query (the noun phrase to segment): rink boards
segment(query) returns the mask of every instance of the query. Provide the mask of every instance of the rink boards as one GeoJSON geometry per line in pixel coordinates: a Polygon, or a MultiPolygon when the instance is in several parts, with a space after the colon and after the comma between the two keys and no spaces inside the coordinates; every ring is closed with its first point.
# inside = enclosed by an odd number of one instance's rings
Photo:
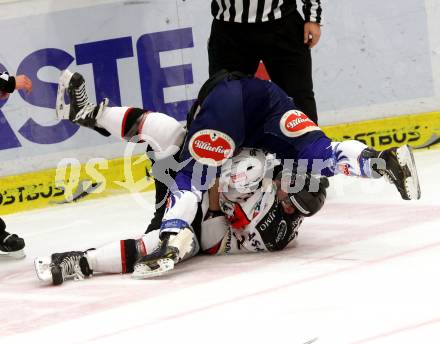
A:
{"type": "MultiPolygon", "coordinates": [[[[118,158],[124,155],[125,146],[117,137],[104,138],[91,131],[57,119],[54,113],[58,76],[66,68],[81,73],[87,82],[87,90],[91,99],[98,102],[107,96],[113,105],[129,105],[164,112],[182,121],[208,74],[207,43],[211,25],[210,2],[205,0],[178,1],[170,0],[128,1],[116,0],[36,1],[1,1],[0,12],[3,50],[0,59],[0,69],[9,71],[11,75],[28,74],[34,82],[33,93],[16,92],[0,103],[0,215],[52,205],[79,196],[79,200],[125,192],[130,183],[118,184],[113,181],[125,182],[125,169],[118,158]],[[54,167],[65,159],[76,160],[72,173],[54,167]]],[[[440,69],[439,51],[438,0],[416,1],[402,0],[397,7],[391,3],[353,3],[349,1],[338,2],[325,9],[323,36],[318,46],[312,50],[314,86],[321,124],[330,137],[337,140],[355,138],[378,149],[406,143],[416,147],[431,147],[438,141],[439,113],[430,112],[440,109],[440,80],[436,77],[440,69]],[[384,119],[380,118],[421,112],[425,114],[384,119]],[[396,33],[390,42],[389,31],[396,33]],[[356,20],[361,12],[362,22],[356,20]]],[[[144,180],[145,168],[135,165],[137,177],[132,180],[144,180]]]]}
{"type": "MultiPolygon", "coordinates": [[[[151,178],[146,178],[146,170],[150,168],[149,162],[144,155],[138,155],[130,158],[104,159],[93,159],[82,165],[73,159],[70,164],[53,169],[48,169],[30,173],[4,177],[0,179],[0,214],[7,214],[71,202],[77,202],[86,199],[98,198],[121,193],[149,191],[154,188],[151,178]]],[[[354,139],[361,141],[377,150],[381,150],[398,145],[408,144],[417,149],[439,147],[440,137],[440,112],[404,116],[323,127],[324,132],[335,141],[354,139]]]]}
{"type": "Polygon", "coordinates": [[[354,139],[362,142],[378,150],[383,150],[395,146],[407,144],[417,149],[433,147],[440,142],[440,112],[431,112],[413,115],[409,115],[366,121],[340,124],[324,127],[325,133],[335,141],[350,140],[354,139]]]}
{"type": "Polygon", "coordinates": [[[53,169],[48,169],[30,173],[4,177],[0,179],[0,215],[7,214],[61,204],[80,201],[84,199],[98,198],[128,192],[140,192],[152,190],[154,186],[153,179],[146,177],[146,170],[150,168],[150,164],[145,155],[138,155],[130,158],[120,158],[108,160],[104,159],[91,160],[85,164],[74,161],[70,164],[53,169]]]}

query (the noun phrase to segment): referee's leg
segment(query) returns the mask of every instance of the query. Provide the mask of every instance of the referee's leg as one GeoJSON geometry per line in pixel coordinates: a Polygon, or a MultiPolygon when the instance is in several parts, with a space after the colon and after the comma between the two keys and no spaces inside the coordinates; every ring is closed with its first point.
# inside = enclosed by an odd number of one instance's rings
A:
{"type": "Polygon", "coordinates": [[[318,122],[316,104],[313,90],[312,71],[312,64],[310,48],[304,44],[303,39],[304,22],[299,14],[293,14],[275,24],[273,30],[273,36],[270,42],[264,42],[271,45],[270,54],[266,54],[263,58],[266,68],[272,81],[282,88],[287,94],[293,98],[296,105],[311,119],[316,123],[318,122]]]}
{"type": "Polygon", "coordinates": [[[210,76],[222,69],[226,69],[230,71],[239,71],[248,74],[255,74],[259,64],[259,60],[252,46],[249,45],[245,32],[248,31],[244,24],[238,23],[227,23],[216,20],[213,20],[210,37],[208,43],[209,71],[210,76]]]}

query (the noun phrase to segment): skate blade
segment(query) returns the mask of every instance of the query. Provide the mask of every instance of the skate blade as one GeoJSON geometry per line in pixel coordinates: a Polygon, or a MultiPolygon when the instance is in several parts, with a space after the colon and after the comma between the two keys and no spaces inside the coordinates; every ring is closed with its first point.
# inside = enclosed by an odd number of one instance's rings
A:
{"type": "Polygon", "coordinates": [[[411,174],[412,175],[405,179],[405,190],[407,195],[409,199],[414,200],[418,200],[421,196],[421,191],[417,171],[414,158],[411,147],[406,145],[397,149],[396,154],[397,152],[397,156],[400,166],[407,166],[411,174]]]}
{"type": "Polygon", "coordinates": [[[145,264],[140,263],[135,265],[134,270],[131,276],[134,279],[145,279],[160,276],[175,268],[174,267],[174,261],[168,258],[164,258],[157,261],[159,266],[157,269],[151,270],[149,266],[145,264]]]}
{"type": "Polygon", "coordinates": [[[56,113],[59,120],[65,119],[69,119],[70,108],[70,104],[65,104],[65,94],[68,87],[71,79],[74,74],[67,69],[64,70],[59,79],[58,86],[57,96],[56,101],[56,113]]]}
{"type": "Polygon", "coordinates": [[[49,257],[36,257],[34,261],[34,265],[37,276],[41,281],[48,282],[52,283],[52,277],[50,265],[51,263],[51,258],[49,257]]]}
{"type": "Polygon", "coordinates": [[[8,257],[14,259],[18,259],[16,260],[22,259],[26,257],[24,250],[17,250],[19,251],[10,252],[6,252],[0,251],[0,257],[8,257]]]}

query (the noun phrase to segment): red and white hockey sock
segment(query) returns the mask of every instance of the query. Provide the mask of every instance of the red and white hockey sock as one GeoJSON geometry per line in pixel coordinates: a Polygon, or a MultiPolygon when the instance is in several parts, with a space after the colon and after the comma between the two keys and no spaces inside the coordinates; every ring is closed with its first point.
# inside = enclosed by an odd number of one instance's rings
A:
{"type": "Polygon", "coordinates": [[[150,112],[142,109],[129,107],[106,107],[101,115],[97,120],[98,126],[103,128],[112,134],[122,138],[128,141],[134,139],[135,142],[146,142],[154,151],[157,159],[161,159],[174,154],[179,150],[184,138],[186,132],[183,126],[175,119],[165,114],[157,112],[150,112]]]}
{"type": "Polygon", "coordinates": [[[106,107],[103,112],[101,116],[97,118],[97,122],[98,126],[104,128],[114,136],[123,137],[121,133],[123,123],[125,116],[132,108],[128,107],[106,107]]]}
{"type": "Polygon", "coordinates": [[[132,273],[134,265],[138,258],[152,252],[159,245],[159,230],[155,230],[144,235],[139,239],[130,239],[117,241],[103,246],[94,250],[90,250],[86,253],[88,262],[91,269],[95,272],[118,273],[132,273]]]}

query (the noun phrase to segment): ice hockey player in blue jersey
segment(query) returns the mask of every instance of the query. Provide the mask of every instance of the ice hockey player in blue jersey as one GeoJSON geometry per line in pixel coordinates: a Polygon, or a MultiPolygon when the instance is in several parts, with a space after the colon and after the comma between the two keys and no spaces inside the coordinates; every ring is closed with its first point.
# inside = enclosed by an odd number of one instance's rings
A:
{"type": "MultiPolygon", "coordinates": [[[[160,256],[174,251],[168,244],[190,229],[203,194],[212,184],[219,172],[219,167],[245,147],[259,148],[273,153],[286,170],[301,168],[308,173],[330,177],[341,172],[348,176],[358,176],[368,178],[386,178],[395,185],[402,198],[407,200],[420,198],[420,191],[416,169],[411,149],[407,146],[380,151],[376,151],[360,142],[353,140],[338,142],[331,141],[316,124],[297,108],[292,100],[276,84],[233,72],[221,71],[210,79],[203,87],[187,121],[187,132],[181,151],[179,161],[180,168],[172,185],[167,209],[160,228],[161,245],[156,253],[140,260],[153,270],[158,267],[156,263],[160,256]]],[[[84,80],[76,73],[66,78],[65,84],[69,85],[71,104],[67,117],[75,123],[94,128],[102,126],[104,111],[107,105],[105,100],[97,106],[84,101],[84,80]]],[[[125,130],[129,137],[145,129],[148,114],[144,111],[133,112],[129,116],[124,116],[125,130]]]]}

